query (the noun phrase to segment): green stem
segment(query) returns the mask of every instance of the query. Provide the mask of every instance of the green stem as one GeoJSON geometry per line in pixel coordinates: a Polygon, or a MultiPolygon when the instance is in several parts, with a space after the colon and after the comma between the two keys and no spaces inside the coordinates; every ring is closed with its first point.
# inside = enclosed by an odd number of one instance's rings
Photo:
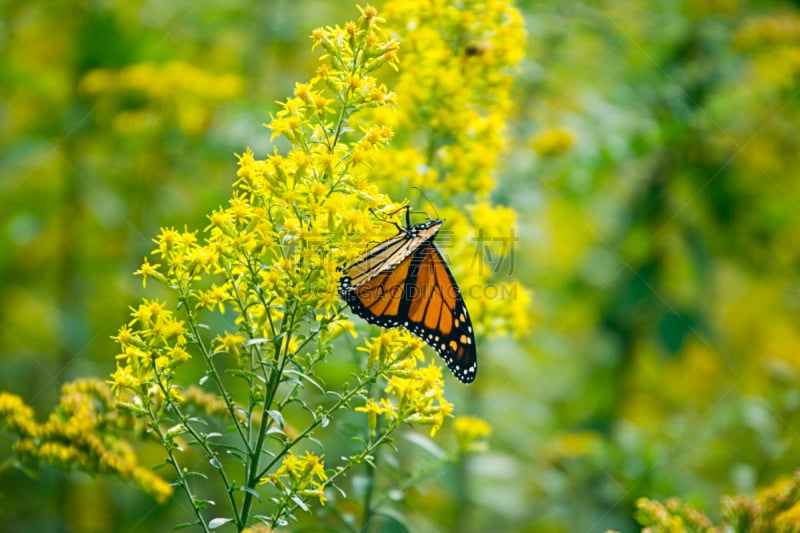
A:
{"type": "Polygon", "coordinates": [[[150,428],[158,437],[167,454],[167,460],[172,466],[178,479],[178,485],[182,487],[188,498],[195,514],[198,524],[202,527],[204,532],[210,532],[197,504],[197,500],[193,494],[183,470],[180,466],[174,452],[174,447],[165,434],[161,430],[158,423],[158,418],[149,404],[147,408],[150,419],[150,428]]]}
{"type": "MultiPolygon", "coordinates": [[[[362,526],[361,533],[369,533],[371,525],[371,520],[373,516],[373,506],[372,502],[374,494],[376,469],[375,464],[376,457],[372,462],[368,462],[365,464],[366,470],[366,484],[364,496],[362,526]]],[[[370,387],[369,396],[374,397],[374,387],[370,387]]],[[[380,425],[380,420],[379,422],[375,425],[380,425]]],[[[372,439],[372,435],[371,433],[370,439],[372,439]]]]}
{"type": "MultiPolygon", "coordinates": [[[[302,441],[327,417],[349,402],[355,396],[364,392],[365,388],[375,382],[385,369],[384,367],[378,367],[374,372],[370,374],[347,394],[343,396],[331,407],[320,416],[301,433],[285,446],[283,451],[274,458],[258,476],[262,477],[273,468],[278,461],[298,443],[302,441]]],[[[339,468],[326,480],[325,484],[329,485],[335,480],[349,471],[354,467],[365,462],[366,458],[371,455],[380,445],[390,437],[398,427],[398,423],[394,421],[378,439],[370,443],[362,453],[350,458],[347,465],[339,468]]],[[[282,500],[277,512],[272,516],[271,527],[276,527],[283,516],[292,514],[300,506],[291,499],[291,504],[288,496],[282,500]]]]}
{"type": "MultiPolygon", "coordinates": [[[[284,329],[286,325],[286,320],[281,325],[281,334],[275,338],[275,351],[279,358],[278,367],[274,369],[269,377],[267,393],[265,397],[262,409],[262,418],[256,444],[251,453],[247,474],[246,486],[253,490],[262,476],[258,471],[262,450],[268,429],[272,423],[272,418],[269,413],[270,408],[274,399],[286,365],[289,359],[288,351],[290,342],[290,335],[294,328],[297,310],[295,303],[289,317],[288,328],[284,329]],[[281,342],[284,348],[281,353],[281,342]],[[285,333],[286,339],[282,338],[285,333]]],[[[246,525],[252,503],[253,496],[251,491],[246,491],[240,517],[240,522],[246,525]]]]}
{"type": "MultiPolygon", "coordinates": [[[[359,454],[350,458],[347,465],[339,468],[326,480],[325,485],[331,485],[335,480],[344,475],[354,467],[362,463],[382,444],[394,433],[398,426],[396,423],[363,451],[359,454]]],[[[300,506],[293,500],[291,505],[286,506],[286,514],[289,515],[295,512],[300,506]]],[[[271,527],[276,527],[278,518],[276,514],[271,523],[271,527]]]]}
{"type": "Polygon", "coordinates": [[[283,456],[321,424],[323,420],[329,416],[351,400],[355,396],[361,392],[365,386],[375,381],[380,376],[380,371],[372,374],[363,382],[356,386],[348,393],[340,398],[332,407],[327,410],[298,435],[289,443],[285,446],[281,453],[276,456],[259,474],[259,479],[267,474],[283,456]]]}
{"type": "Polygon", "coordinates": [[[464,454],[455,462],[456,486],[456,493],[454,500],[458,509],[465,511],[457,513],[456,519],[452,531],[457,532],[469,531],[474,529],[470,525],[470,517],[469,513],[470,505],[468,505],[468,496],[469,482],[467,466],[468,455],[464,454]]]}
{"type": "Polygon", "coordinates": [[[375,459],[371,462],[366,463],[367,476],[366,477],[366,484],[363,507],[362,527],[361,532],[364,533],[369,533],[371,524],[371,520],[373,516],[372,508],[372,502],[374,493],[375,473],[376,472],[375,459]]]}
{"type": "MultiPolygon", "coordinates": [[[[332,152],[334,148],[338,143],[346,118],[346,113],[349,117],[349,108],[350,98],[349,100],[350,89],[348,88],[342,98],[340,112],[336,127],[335,133],[333,141],[329,146],[329,152],[332,152]]],[[[350,76],[354,77],[358,71],[361,64],[359,60],[359,56],[363,49],[359,46],[353,52],[352,66],[350,76]]]]}
{"type": "MultiPolygon", "coordinates": [[[[197,444],[202,448],[206,455],[217,463],[215,470],[217,470],[225,487],[234,516],[238,516],[238,507],[233,492],[233,488],[216,452],[208,445],[208,441],[197,431],[189,424],[189,417],[183,413],[178,404],[170,399],[169,392],[164,383],[154,360],[152,366],[158,386],[162,393],[168,406],[175,412],[184,428],[192,437],[197,444]]],[[[178,468],[177,462],[172,451],[172,446],[166,447],[165,435],[161,442],[167,449],[174,467],[178,468]]],[[[188,485],[184,477],[181,482],[186,486],[187,492],[189,491],[188,485]]],[[[154,413],[148,408],[151,414],[151,419],[154,413]]]]}
{"type": "MultiPolygon", "coordinates": [[[[315,332],[310,333],[306,339],[298,346],[296,353],[301,353],[304,348],[318,337],[324,327],[339,316],[340,310],[338,310],[332,319],[324,319],[325,321],[320,324],[320,328],[315,332]]],[[[300,382],[296,381],[284,398],[278,405],[278,410],[282,412],[285,407],[291,400],[295,392],[300,386],[300,382]]],[[[309,362],[308,370],[310,371],[321,358],[321,352],[318,350],[317,356],[311,359],[309,362]]]]}
{"type": "MultiPolygon", "coordinates": [[[[254,347],[248,349],[249,360],[248,387],[247,426],[247,436],[241,436],[247,444],[249,455],[252,451],[249,445],[253,439],[253,414],[257,405],[256,396],[256,384],[253,377],[256,365],[255,358],[261,358],[261,350],[254,347]]],[[[247,306],[246,302],[242,300],[238,284],[234,285],[236,297],[235,301],[238,307],[239,316],[241,316],[247,329],[247,334],[250,340],[256,338],[256,330],[249,320],[247,306]]],[[[269,303],[264,299],[262,290],[256,290],[261,304],[265,311],[270,327],[270,331],[274,339],[275,336],[275,329],[269,310],[269,303]]],[[[241,250],[247,258],[248,270],[250,274],[250,278],[251,286],[258,288],[258,279],[255,273],[252,261],[245,251],[241,250]]],[[[228,273],[228,279],[233,277],[228,273]]],[[[266,385],[267,380],[263,381],[266,385]]]]}
{"type": "MultiPolygon", "coordinates": [[[[249,443],[247,436],[242,428],[237,415],[235,405],[231,396],[225,387],[221,376],[213,363],[211,354],[201,339],[200,332],[197,326],[196,316],[192,311],[186,293],[182,293],[179,299],[186,312],[191,332],[200,350],[202,356],[216,386],[226,405],[226,408],[245,446],[249,443]]],[[[247,448],[246,452],[251,453],[251,449],[247,448]]]]}

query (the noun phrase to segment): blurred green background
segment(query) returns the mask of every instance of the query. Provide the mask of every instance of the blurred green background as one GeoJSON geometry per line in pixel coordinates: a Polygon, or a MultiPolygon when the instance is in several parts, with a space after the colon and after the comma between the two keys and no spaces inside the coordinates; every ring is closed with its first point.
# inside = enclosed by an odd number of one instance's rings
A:
{"type": "MultiPolygon", "coordinates": [[[[533,291],[532,330],[523,337],[481,343],[481,378],[468,389],[447,385],[460,414],[474,413],[494,425],[490,452],[470,458],[468,473],[452,472],[418,486],[406,506],[417,531],[636,531],[632,505],[637,498],[679,496],[715,514],[722,494],[749,493],[795,471],[800,455],[800,274],[800,12],[795,2],[651,1],[520,1],[528,31],[528,56],[519,69],[508,151],[493,200],[519,210],[514,273],[533,291]]],[[[318,63],[307,38],[312,28],[356,18],[353,4],[305,0],[197,2],[33,2],[0,3],[0,388],[23,396],[42,416],[52,408],[62,381],[111,373],[116,349],[110,339],[142,294],[140,279],[131,277],[161,226],[205,228],[205,214],[226,201],[236,169],[234,155],[250,145],[261,158],[272,150],[262,125],[297,82],[308,79],[318,63]]],[[[45,469],[35,479],[7,467],[0,475],[0,522],[4,531],[165,531],[190,514],[180,495],[165,508],[120,482],[45,469]]],[[[3,459],[10,457],[9,435],[2,435],[3,459]]]]}

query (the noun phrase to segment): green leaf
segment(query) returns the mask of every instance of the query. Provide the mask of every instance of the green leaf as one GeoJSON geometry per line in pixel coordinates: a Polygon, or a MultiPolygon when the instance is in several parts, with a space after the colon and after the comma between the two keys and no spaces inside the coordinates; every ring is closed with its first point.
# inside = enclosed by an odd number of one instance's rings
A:
{"type": "Polygon", "coordinates": [[[271,426],[267,431],[267,436],[279,435],[283,437],[286,437],[286,433],[281,429],[277,427],[271,426]]]}
{"type": "Polygon", "coordinates": [[[267,412],[274,422],[283,430],[285,423],[282,413],[278,411],[274,410],[268,410],[267,412]]]}
{"type": "Polygon", "coordinates": [[[243,343],[243,347],[247,347],[255,345],[270,343],[273,339],[263,338],[253,338],[243,343]]]}
{"type": "Polygon", "coordinates": [[[408,441],[429,453],[429,454],[438,459],[445,459],[448,454],[430,438],[426,435],[413,432],[404,433],[404,438],[408,441]]]}
{"type": "Polygon", "coordinates": [[[318,383],[305,373],[292,370],[286,370],[285,373],[292,375],[297,375],[298,378],[303,379],[314,386],[316,388],[322,393],[325,393],[325,389],[318,383]]]}
{"type": "Polygon", "coordinates": [[[325,488],[330,488],[336,490],[342,497],[343,498],[347,498],[347,493],[341,488],[338,485],[334,484],[328,484],[325,488]]]}
{"type": "Polygon", "coordinates": [[[251,379],[258,380],[263,382],[263,378],[256,373],[251,371],[238,369],[226,369],[225,372],[227,375],[235,377],[240,377],[248,381],[251,379]]]}
{"type": "Polygon", "coordinates": [[[309,512],[309,508],[303,500],[299,496],[295,495],[294,494],[291,498],[293,502],[297,504],[299,508],[306,512],[309,512]]]}
{"type": "Polygon", "coordinates": [[[254,497],[259,501],[261,501],[261,496],[259,492],[254,489],[250,487],[249,487],[241,486],[243,487],[239,487],[236,489],[250,494],[254,497]]]}
{"type": "Polygon", "coordinates": [[[231,518],[215,518],[208,522],[208,528],[213,530],[219,527],[228,523],[232,522],[234,520],[231,518]]]}

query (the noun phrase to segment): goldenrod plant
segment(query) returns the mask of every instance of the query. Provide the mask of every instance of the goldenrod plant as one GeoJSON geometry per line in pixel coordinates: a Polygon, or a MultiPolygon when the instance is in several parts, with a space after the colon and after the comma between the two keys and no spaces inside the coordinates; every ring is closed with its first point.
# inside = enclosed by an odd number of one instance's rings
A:
{"type": "MultiPolygon", "coordinates": [[[[503,140],[503,118],[508,111],[512,69],[520,57],[523,35],[520,15],[506,2],[431,2],[389,2],[384,20],[370,4],[360,8],[358,20],[312,31],[313,49],[322,51],[322,63],[308,82],[299,83],[267,124],[276,148],[263,159],[247,148],[238,158],[238,173],[228,205],[212,212],[204,229],[163,227],[155,240],[155,249],[136,272],[145,288],[154,281],[172,295],[170,299],[148,298],[131,307],[130,319],[114,337],[119,349],[108,385],[89,380],[65,386],[61,408],[48,426],[31,426],[32,413],[17,396],[1,395],[0,411],[20,438],[15,450],[30,465],[39,461],[132,479],[162,502],[174,495],[190,501],[193,517],[182,525],[208,531],[227,525],[241,532],[253,527],[281,528],[317,506],[335,506],[349,496],[342,480],[361,464],[374,471],[376,451],[404,429],[424,428],[432,438],[457,409],[445,396],[441,364],[423,342],[402,329],[368,329],[353,322],[338,295],[339,267],[395,228],[385,220],[406,204],[409,187],[418,186],[447,220],[451,234],[444,247],[462,284],[479,336],[526,330],[528,294],[511,279],[514,241],[512,210],[493,207],[487,200],[503,140]],[[131,447],[120,435],[135,429],[164,448],[164,481],[137,463],[131,447]],[[355,443],[344,456],[330,456],[330,425],[355,443]],[[392,91],[377,75],[394,76],[400,92],[392,91]],[[225,501],[211,500],[212,484],[220,486],[225,501]],[[347,377],[325,370],[334,363],[347,377]]],[[[492,428],[484,421],[470,416],[455,418],[453,451],[442,456],[438,467],[462,454],[484,450],[492,428]]],[[[365,496],[363,523],[369,522],[375,504],[365,496]]],[[[97,87],[108,75],[98,72],[84,83],[97,87]]]]}
{"type": "Polygon", "coordinates": [[[80,379],[62,385],[58,407],[43,424],[37,422],[33,411],[19,396],[5,392],[0,392],[0,416],[18,437],[13,446],[14,452],[24,466],[33,467],[42,462],[66,469],[77,469],[95,473],[116,475],[127,481],[131,481],[154,497],[158,502],[163,503],[172,495],[173,491],[169,484],[154,473],[148,465],[141,465],[130,442],[124,437],[141,426],[124,411],[117,408],[107,385],[100,379],[80,379]]]}
{"type": "Polygon", "coordinates": [[[705,512],[690,504],[675,497],[666,499],[663,503],[657,500],[642,498],[637,499],[635,516],[643,531],[649,533],[711,533],[759,531],[794,532],[800,530],[800,505],[797,498],[800,493],[800,470],[791,476],[784,476],[771,486],[759,490],[753,495],[724,496],[721,500],[720,518],[716,521],[705,512]]]}

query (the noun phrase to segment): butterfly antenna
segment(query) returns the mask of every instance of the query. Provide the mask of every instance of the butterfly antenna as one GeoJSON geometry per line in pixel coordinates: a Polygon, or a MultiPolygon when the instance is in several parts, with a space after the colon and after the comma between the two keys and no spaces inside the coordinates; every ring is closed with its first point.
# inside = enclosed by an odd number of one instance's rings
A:
{"type": "MultiPolygon", "coordinates": [[[[438,220],[439,216],[434,203],[428,198],[420,187],[416,186],[412,186],[412,188],[417,190],[417,191],[423,199],[424,198],[425,202],[431,206],[434,213],[435,218],[438,220]]],[[[430,218],[429,214],[427,218],[430,218]]]]}

